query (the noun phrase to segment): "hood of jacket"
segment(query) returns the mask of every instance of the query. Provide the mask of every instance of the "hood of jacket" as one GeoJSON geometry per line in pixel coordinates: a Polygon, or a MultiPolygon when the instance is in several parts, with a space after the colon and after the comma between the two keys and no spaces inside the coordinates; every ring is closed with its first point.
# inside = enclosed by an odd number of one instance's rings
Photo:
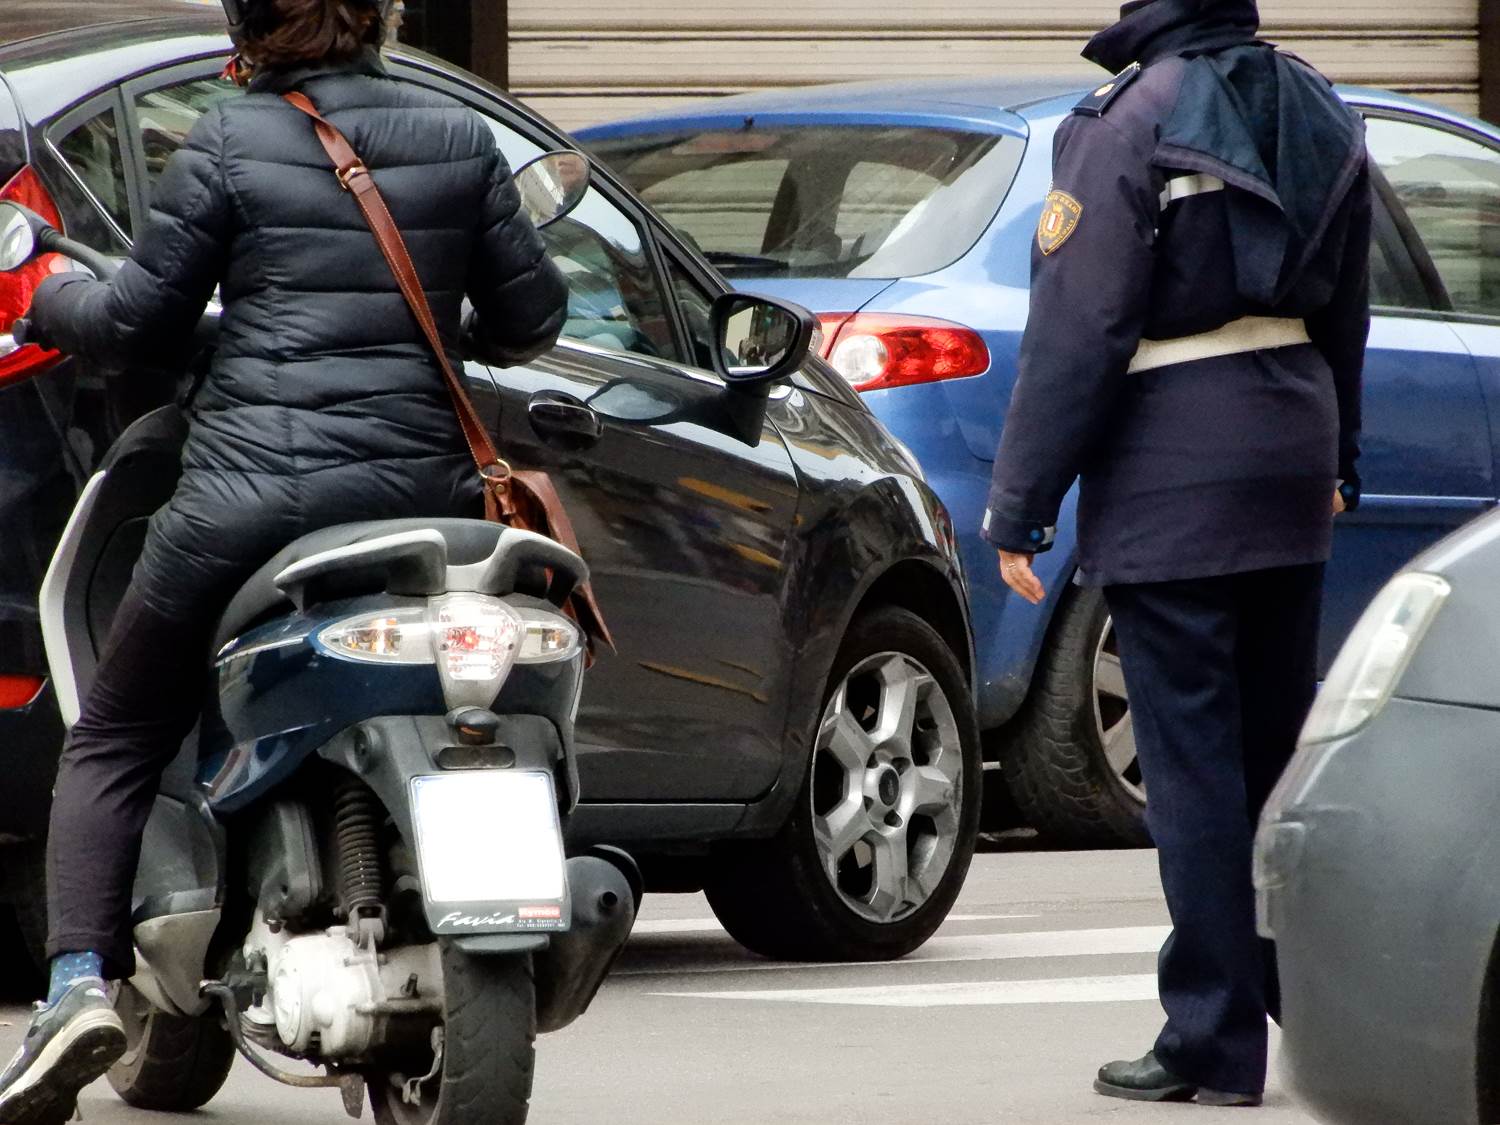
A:
{"type": "Polygon", "coordinates": [[[1363,125],[1322,76],[1305,64],[1256,38],[1260,22],[1255,0],[1133,0],[1122,7],[1120,20],[1091,40],[1083,55],[1114,72],[1138,61],[1147,66],[1171,56],[1184,59],[1183,79],[1174,108],[1162,125],[1155,160],[1162,168],[1210,173],[1227,183],[1238,288],[1244,298],[1272,306],[1295,285],[1316,252],[1365,162],[1363,125]]]}
{"type": "Polygon", "coordinates": [[[1136,62],[1146,65],[1172,55],[1193,55],[1255,41],[1260,21],[1255,0],[1131,0],[1122,6],[1120,21],[1093,37],[1083,51],[1084,57],[1115,73],[1136,62]]]}

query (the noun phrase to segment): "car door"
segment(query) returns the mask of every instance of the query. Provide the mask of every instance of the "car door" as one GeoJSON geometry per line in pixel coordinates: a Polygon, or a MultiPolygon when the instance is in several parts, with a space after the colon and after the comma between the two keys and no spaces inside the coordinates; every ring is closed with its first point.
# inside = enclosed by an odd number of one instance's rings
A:
{"type": "Polygon", "coordinates": [[[1369,124],[1371,149],[1377,156],[1416,248],[1414,252],[1427,278],[1437,316],[1463,342],[1474,359],[1495,448],[1500,451],[1500,134],[1487,134],[1419,114],[1372,118],[1369,124]]]}
{"type": "MultiPolygon", "coordinates": [[[[569,280],[570,304],[563,340],[550,356],[529,366],[496,371],[488,395],[498,400],[498,444],[516,464],[549,470],[575,525],[617,652],[604,651],[588,674],[577,728],[583,795],[592,802],[745,800],[764,794],[780,772],[788,659],[783,630],[792,524],[798,501],[797,477],[784,443],[753,397],[733,394],[707,368],[706,346],[689,342],[674,286],[665,282],[653,224],[632,206],[595,185],[577,210],[545,231],[551,254],[569,280]]],[[[684,280],[676,288],[692,302],[699,325],[709,299],[684,280]]],[[[503,144],[515,165],[530,155],[508,137],[503,144]]]]}
{"type": "Polygon", "coordinates": [[[1464,342],[1445,315],[1420,243],[1389,177],[1393,156],[1382,131],[1383,118],[1369,115],[1371,156],[1385,174],[1377,177],[1376,217],[1371,254],[1372,322],[1364,376],[1364,418],[1360,470],[1364,492],[1360,510],[1338,517],[1326,591],[1321,656],[1324,672],[1361,612],[1382,584],[1415,554],[1495,503],[1494,443],[1480,373],[1464,342]]]}

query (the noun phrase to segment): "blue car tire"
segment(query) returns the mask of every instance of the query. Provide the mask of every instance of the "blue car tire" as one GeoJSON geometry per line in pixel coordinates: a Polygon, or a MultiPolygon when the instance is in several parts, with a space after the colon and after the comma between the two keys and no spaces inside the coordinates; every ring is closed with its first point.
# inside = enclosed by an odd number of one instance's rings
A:
{"type": "Polygon", "coordinates": [[[1109,657],[1109,615],[1100,590],[1074,587],[1057,611],[1041,654],[1025,705],[1003,733],[1001,759],[1007,786],[1024,819],[1051,843],[1079,849],[1150,846],[1150,838],[1144,822],[1144,792],[1127,764],[1112,765],[1105,746],[1109,735],[1130,737],[1124,690],[1101,684],[1100,670],[1106,664],[1118,671],[1118,657],[1109,657]]]}

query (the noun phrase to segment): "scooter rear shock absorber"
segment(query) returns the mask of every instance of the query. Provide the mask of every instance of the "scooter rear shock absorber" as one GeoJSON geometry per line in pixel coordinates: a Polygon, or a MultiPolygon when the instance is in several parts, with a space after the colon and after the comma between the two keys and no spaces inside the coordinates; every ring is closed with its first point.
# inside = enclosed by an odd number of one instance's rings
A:
{"type": "Polygon", "coordinates": [[[361,944],[379,944],[385,937],[385,919],[382,868],[379,845],[379,832],[383,819],[383,809],[373,791],[362,782],[351,779],[337,786],[334,797],[335,827],[342,903],[347,913],[347,924],[361,944]]]}

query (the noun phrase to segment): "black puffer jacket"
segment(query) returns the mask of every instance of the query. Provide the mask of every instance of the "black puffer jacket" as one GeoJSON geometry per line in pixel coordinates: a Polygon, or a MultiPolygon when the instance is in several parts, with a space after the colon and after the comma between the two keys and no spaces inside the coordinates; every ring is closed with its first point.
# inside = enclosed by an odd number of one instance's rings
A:
{"type": "Polygon", "coordinates": [[[154,516],[136,582],[146,600],[164,614],[205,613],[221,607],[246,575],[297,535],[339,522],[424,515],[479,514],[477,480],[439,369],[352,197],[340,188],[310,120],[279,96],[301,88],[365,159],[404,236],[456,365],[462,298],[470,296],[487,352],[521,360],[552,345],[566,315],[566,285],[528,219],[490,130],[473,111],[434,92],[392,79],[372,51],[352,65],[259,75],[248,93],[208,111],[173,158],[155,192],[149,226],[112,284],[54,278],[40,290],[32,314],[43,333],[65,350],[117,369],[160,362],[166,346],[187,338],[217,285],[224,305],[219,351],[192,408],[182,479],[170,503],[154,516]]]}

